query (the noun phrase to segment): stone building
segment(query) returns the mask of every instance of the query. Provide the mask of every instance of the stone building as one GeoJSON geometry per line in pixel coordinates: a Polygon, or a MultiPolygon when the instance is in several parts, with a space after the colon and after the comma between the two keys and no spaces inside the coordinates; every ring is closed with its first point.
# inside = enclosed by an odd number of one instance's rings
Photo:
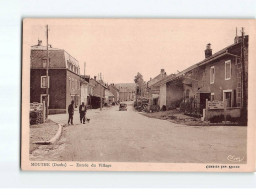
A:
{"type": "Polygon", "coordinates": [[[115,86],[116,85],[112,83],[112,85],[111,83],[108,87],[110,91],[114,96],[114,102],[118,102],[119,100],[119,89],[115,86]]]}
{"type": "MultiPolygon", "coordinates": [[[[66,113],[71,100],[75,100],[75,106],[78,107],[80,103],[80,69],[78,61],[72,56],[63,49],[52,48],[51,46],[48,48],[49,52],[49,72],[48,83],[49,93],[48,100],[49,114],[66,113]]],[[[30,55],[31,59],[30,64],[31,67],[30,72],[30,102],[41,102],[45,101],[46,93],[46,77],[47,55],[47,47],[42,45],[42,41],[39,40],[37,45],[32,46],[30,55]]]]}
{"type": "Polygon", "coordinates": [[[166,106],[170,109],[177,107],[183,102],[191,102],[192,111],[199,115],[203,115],[203,111],[206,107],[206,98],[210,101],[227,101],[227,107],[231,109],[241,109],[243,103],[247,104],[247,98],[243,100],[243,97],[247,97],[248,89],[248,36],[244,36],[244,41],[244,80],[244,85],[242,85],[242,65],[241,61],[242,57],[242,41],[241,37],[236,37],[234,43],[213,54],[210,43],[207,45],[205,51],[205,59],[191,66],[172,77],[169,76],[165,79],[155,84],[166,93],[161,94],[166,97],[166,106]]]}
{"type": "Polygon", "coordinates": [[[102,102],[102,106],[104,105],[105,97],[105,91],[107,88],[107,86],[99,80],[98,81],[96,76],[95,75],[93,79],[92,77],[89,81],[89,83],[92,88],[92,93],[90,99],[91,107],[95,109],[98,108],[100,108],[102,102]]]}
{"type": "Polygon", "coordinates": [[[147,89],[149,100],[149,105],[159,105],[160,109],[161,108],[159,95],[160,95],[160,86],[158,85],[154,85],[157,83],[167,77],[167,75],[164,69],[161,69],[160,74],[159,74],[155,77],[152,79],[151,77],[150,79],[147,83],[147,89]]]}
{"type": "Polygon", "coordinates": [[[114,85],[118,88],[119,92],[119,96],[120,102],[125,101],[133,101],[135,100],[135,96],[136,84],[134,83],[119,83],[114,85]]]}

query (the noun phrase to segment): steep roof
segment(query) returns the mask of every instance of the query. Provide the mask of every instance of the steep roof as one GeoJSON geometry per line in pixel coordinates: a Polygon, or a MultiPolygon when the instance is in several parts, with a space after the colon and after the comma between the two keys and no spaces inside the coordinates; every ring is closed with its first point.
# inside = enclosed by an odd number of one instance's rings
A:
{"type": "MultiPolygon", "coordinates": [[[[214,60],[216,60],[226,55],[237,56],[229,52],[229,50],[234,47],[241,44],[240,41],[239,43],[235,43],[228,46],[215,53],[209,57],[191,66],[190,66],[182,71],[178,73],[173,76],[170,75],[168,76],[154,85],[159,86],[163,84],[173,80],[182,76],[188,72],[200,66],[206,65],[207,64],[214,60]]],[[[238,55],[237,57],[239,57],[238,55]]],[[[247,37],[248,39],[248,36],[247,37]]]]}
{"type": "Polygon", "coordinates": [[[110,84],[109,87],[112,87],[114,90],[119,91],[119,90],[116,85],[115,87],[115,84],[110,84]]]}
{"type": "Polygon", "coordinates": [[[154,86],[154,84],[155,84],[161,80],[167,77],[166,72],[162,73],[159,74],[155,77],[147,82],[148,83],[148,87],[154,86]]]}
{"type": "Polygon", "coordinates": [[[100,82],[92,78],[89,80],[89,83],[95,83],[99,84],[106,89],[107,89],[107,86],[106,86],[100,82]]]}
{"type": "Polygon", "coordinates": [[[113,93],[107,89],[105,92],[105,96],[114,97],[113,93]]]}
{"type": "Polygon", "coordinates": [[[130,92],[135,91],[136,87],[136,84],[134,83],[118,83],[114,85],[119,89],[120,92],[126,91],[124,92],[130,92]]]}
{"type": "MultiPolygon", "coordinates": [[[[48,46],[48,50],[50,51],[63,51],[64,55],[64,56],[66,59],[67,60],[71,63],[78,68],[80,68],[79,65],[79,64],[78,60],[67,52],[66,50],[57,48],[53,48],[50,46],[48,46]]],[[[39,45],[33,45],[32,47],[31,45],[31,50],[44,51],[46,51],[47,50],[47,46],[39,45]]],[[[66,67],[68,68],[68,65],[66,64],[66,67]]],[[[66,61],[65,61],[65,63],[68,63],[66,61]]]]}

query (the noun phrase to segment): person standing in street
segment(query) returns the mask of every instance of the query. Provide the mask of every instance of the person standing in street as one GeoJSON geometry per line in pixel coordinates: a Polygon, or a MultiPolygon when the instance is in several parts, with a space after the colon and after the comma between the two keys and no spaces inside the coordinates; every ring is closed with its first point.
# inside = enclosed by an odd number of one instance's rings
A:
{"type": "Polygon", "coordinates": [[[82,104],[79,106],[80,120],[81,123],[85,124],[85,119],[86,111],[87,111],[86,104],[85,106],[83,101],[82,104]]]}
{"type": "Polygon", "coordinates": [[[74,100],[72,100],[70,105],[68,107],[68,111],[69,115],[68,124],[70,124],[70,122],[72,126],[73,125],[73,121],[74,109],[74,100]]]}

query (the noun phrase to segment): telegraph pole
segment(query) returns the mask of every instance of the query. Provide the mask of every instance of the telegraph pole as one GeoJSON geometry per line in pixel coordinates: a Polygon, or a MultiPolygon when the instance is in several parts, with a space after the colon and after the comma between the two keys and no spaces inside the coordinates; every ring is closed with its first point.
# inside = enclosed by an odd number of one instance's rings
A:
{"type": "Polygon", "coordinates": [[[243,122],[247,123],[247,96],[246,92],[247,94],[246,87],[247,89],[245,78],[245,59],[244,52],[245,48],[244,43],[244,28],[242,27],[242,38],[241,55],[241,61],[242,75],[241,73],[242,79],[242,113],[241,111],[242,115],[242,118],[243,122]]]}
{"type": "Polygon", "coordinates": [[[85,61],[84,64],[84,77],[85,75],[86,63],[85,61]]]}
{"type": "MultiPolygon", "coordinates": [[[[100,111],[102,111],[102,98],[103,94],[102,90],[103,90],[105,89],[101,89],[102,86],[100,86],[100,107],[100,111]]],[[[101,80],[101,72],[100,74],[100,78],[99,83],[101,80]]],[[[100,83],[100,85],[101,85],[101,84],[100,83]]]]}
{"type": "Polygon", "coordinates": [[[49,91],[49,87],[48,89],[49,85],[48,83],[49,77],[48,73],[49,65],[49,57],[48,42],[48,30],[49,32],[48,28],[48,24],[46,27],[46,31],[47,45],[47,58],[46,73],[46,118],[48,118],[49,112],[48,103],[49,99],[48,101],[49,91]]]}

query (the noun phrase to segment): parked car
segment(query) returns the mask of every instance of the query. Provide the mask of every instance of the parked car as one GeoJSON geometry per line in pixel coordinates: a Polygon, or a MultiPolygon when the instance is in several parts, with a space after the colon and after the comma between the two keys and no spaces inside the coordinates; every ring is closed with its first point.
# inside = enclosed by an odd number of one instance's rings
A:
{"type": "Polygon", "coordinates": [[[120,111],[127,111],[127,104],[123,103],[120,103],[119,110],[120,111]]]}

